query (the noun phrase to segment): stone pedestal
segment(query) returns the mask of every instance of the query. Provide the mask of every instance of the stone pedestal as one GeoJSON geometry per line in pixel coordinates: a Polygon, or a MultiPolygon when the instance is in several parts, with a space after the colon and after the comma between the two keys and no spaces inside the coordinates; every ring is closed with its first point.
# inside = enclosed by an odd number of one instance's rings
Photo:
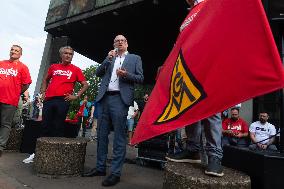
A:
{"type": "MultiPolygon", "coordinates": [[[[250,189],[251,187],[250,177],[241,172],[224,167],[224,177],[215,177],[209,176],[204,174],[204,168],[199,164],[180,163],[168,162],[165,167],[165,172],[163,188],[164,189],[212,189],[250,189]]],[[[240,163],[239,161],[235,163],[240,163]]]]}
{"type": "Polygon", "coordinates": [[[53,178],[64,177],[77,176],[82,174],[84,168],[87,140],[83,138],[71,138],[49,137],[42,137],[37,140],[34,165],[38,176],[53,178]]]}
{"type": "Polygon", "coordinates": [[[15,152],[20,151],[20,148],[22,143],[23,131],[25,129],[21,128],[12,128],[10,132],[9,138],[6,144],[6,146],[5,150],[7,151],[11,151],[15,152]]]}

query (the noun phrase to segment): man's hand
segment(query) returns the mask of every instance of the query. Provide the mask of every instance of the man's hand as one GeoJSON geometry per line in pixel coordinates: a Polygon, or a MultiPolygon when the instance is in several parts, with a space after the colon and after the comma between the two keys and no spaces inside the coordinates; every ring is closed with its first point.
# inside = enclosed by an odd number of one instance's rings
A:
{"type": "Polygon", "coordinates": [[[234,136],[234,134],[232,130],[226,130],[225,133],[230,136],[234,136]]]}
{"type": "Polygon", "coordinates": [[[116,72],[117,76],[120,77],[126,77],[127,73],[127,72],[125,68],[119,68],[121,69],[117,69],[116,72]]]}
{"type": "Polygon", "coordinates": [[[260,149],[265,150],[266,150],[268,145],[264,144],[262,144],[258,143],[257,145],[260,149]]]}
{"type": "Polygon", "coordinates": [[[239,132],[235,132],[234,135],[235,137],[239,138],[243,137],[243,134],[239,132]]]}
{"type": "Polygon", "coordinates": [[[75,100],[79,97],[74,95],[68,94],[66,94],[64,98],[65,101],[70,101],[75,100]]]}
{"type": "Polygon", "coordinates": [[[114,57],[115,57],[117,52],[115,50],[111,50],[110,52],[109,50],[108,57],[109,61],[110,60],[114,57]]]}
{"type": "Polygon", "coordinates": [[[269,145],[263,144],[262,147],[263,150],[266,150],[268,146],[269,145]]]}

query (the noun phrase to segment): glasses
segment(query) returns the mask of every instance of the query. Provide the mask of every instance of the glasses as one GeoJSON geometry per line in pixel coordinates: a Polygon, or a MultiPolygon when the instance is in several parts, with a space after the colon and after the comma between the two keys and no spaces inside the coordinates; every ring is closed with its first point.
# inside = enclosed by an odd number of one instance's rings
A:
{"type": "Polygon", "coordinates": [[[122,42],[126,42],[126,39],[118,39],[114,40],[115,43],[122,42]]]}

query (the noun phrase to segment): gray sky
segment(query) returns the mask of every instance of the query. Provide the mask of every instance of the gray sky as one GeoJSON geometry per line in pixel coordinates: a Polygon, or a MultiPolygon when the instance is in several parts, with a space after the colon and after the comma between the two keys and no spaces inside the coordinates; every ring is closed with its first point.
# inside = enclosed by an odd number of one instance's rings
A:
{"type": "MultiPolygon", "coordinates": [[[[29,89],[31,96],[33,95],[39,69],[44,48],[45,42],[48,33],[44,31],[44,26],[47,13],[50,1],[48,0],[9,0],[7,1],[1,1],[0,12],[0,60],[9,59],[9,54],[10,48],[12,44],[16,44],[20,45],[23,49],[23,54],[20,60],[27,65],[30,71],[32,78],[33,82],[29,89]]],[[[84,69],[95,63],[77,53],[76,52],[73,59],[73,63],[82,69],[84,69]]]]}

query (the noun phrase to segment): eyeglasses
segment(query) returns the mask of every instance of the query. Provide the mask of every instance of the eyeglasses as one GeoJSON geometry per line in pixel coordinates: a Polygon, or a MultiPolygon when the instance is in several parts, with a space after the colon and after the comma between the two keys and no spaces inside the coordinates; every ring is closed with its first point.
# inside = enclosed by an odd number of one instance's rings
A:
{"type": "Polygon", "coordinates": [[[128,40],[124,39],[117,39],[113,41],[116,43],[119,42],[126,42],[128,40]]]}

